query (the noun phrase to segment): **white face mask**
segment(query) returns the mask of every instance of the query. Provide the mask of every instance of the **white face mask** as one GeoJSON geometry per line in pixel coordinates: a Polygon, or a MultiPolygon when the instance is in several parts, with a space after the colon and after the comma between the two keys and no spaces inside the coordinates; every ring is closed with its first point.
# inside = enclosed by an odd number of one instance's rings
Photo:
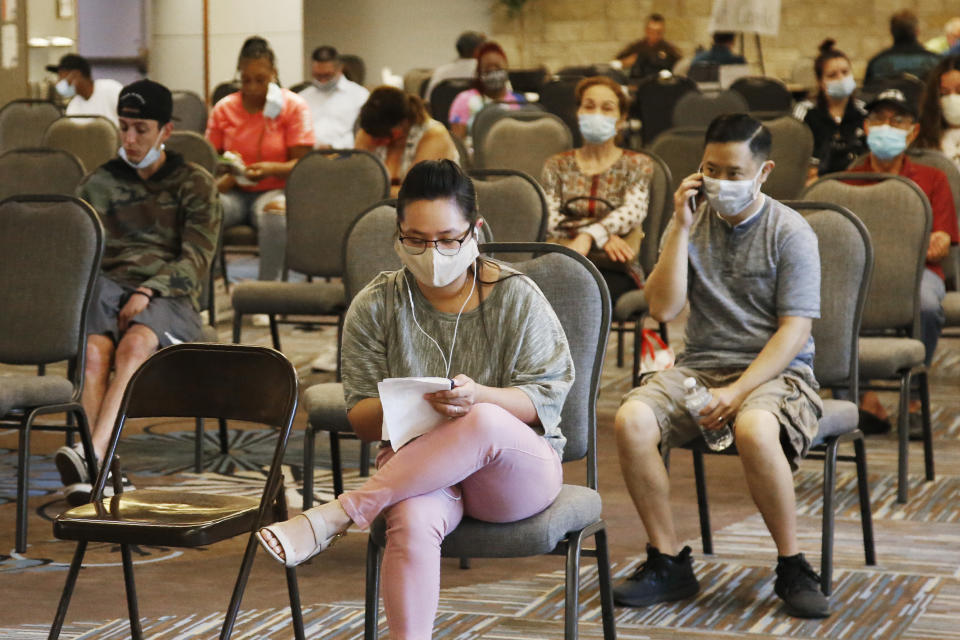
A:
{"type": "Polygon", "coordinates": [[[339,77],[335,77],[327,81],[321,81],[314,79],[311,81],[314,87],[323,92],[328,93],[332,91],[338,86],[339,77]]]}
{"type": "Polygon", "coordinates": [[[416,255],[409,254],[403,247],[398,238],[395,242],[395,250],[401,261],[411,272],[418,281],[433,287],[443,287],[450,284],[466,271],[479,255],[475,230],[462,244],[460,250],[456,255],[450,256],[442,255],[432,246],[427,248],[422,254],[416,255]]]}
{"type": "Polygon", "coordinates": [[[940,99],[941,106],[944,118],[949,125],[953,127],[960,127],[960,94],[944,95],[940,99]]]}
{"type": "Polygon", "coordinates": [[[276,118],[281,114],[284,104],[284,99],[281,87],[272,81],[268,86],[265,105],[263,111],[264,117],[272,119],[276,118]]]}
{"type": "Polygon", "coordinates": [[[704,189],[710,206],[721,215],[727,217],[734,217],[749,207],[758,197],[760,190],[758,182],[763,170],[763,166],[751,180],[726,180],[711,178],[704,175],[703,179],[704,189]]]}
{"type": "Polygon", "coordinates": [[[162,142],[159,147],[153,146],[150,149],[140,161],[136,163],[132,162],[128,157],[125,149],[121,146],[118,151],[118,156],[134,169],[140,170],[148,168],[160,159],[161,155],[165,148],[165,146],[162,142]]]}
{"type": "Polygon", "coordinates": [[[65,98],[73,98],[76,94],[76,90],[74,86],[68,82],[66,78],[62,78],[55,84],[55,89],[59,95],[65,98]]]}

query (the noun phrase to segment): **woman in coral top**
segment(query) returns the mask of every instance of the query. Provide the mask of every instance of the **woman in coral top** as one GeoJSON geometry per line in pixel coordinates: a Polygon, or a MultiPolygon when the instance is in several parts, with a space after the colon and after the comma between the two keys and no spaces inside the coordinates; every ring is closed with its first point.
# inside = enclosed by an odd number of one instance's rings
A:
{"type": "Polygon", "coordinates": [[[218,184],[224,211],[224,228],[250,223],[258,229],[260,256],[259,279],[264,280],[278,280],[283,270],[286,233],[284,190],[286,178],[298,160],[311,150],[314,144],[312,121],[307,104],[299,95],[278,86],[274,53],[264,39],[252,36],[243,45],[238,60],[241,90],[222,98],[212,110],[207,123],[206,137],[220,153],[231,152],[242,162],[234,162],[239,169],[219,177],[218,184]]]}

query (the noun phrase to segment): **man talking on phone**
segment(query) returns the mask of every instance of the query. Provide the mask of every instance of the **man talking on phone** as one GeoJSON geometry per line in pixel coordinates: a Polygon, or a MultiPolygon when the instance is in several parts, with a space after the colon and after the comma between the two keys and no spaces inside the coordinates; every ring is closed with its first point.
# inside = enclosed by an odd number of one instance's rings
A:
{"type": "Polygon", "coordinates": [[[662,240],[660,257],[644,288],[652,317],[661,323],[675,319],[689,301],[684,351],[677,359],[677,367],[656,373],[626,395],[616,417],[615,427],[622,473],[647,535],[647,560],[613,591],[619,605],[639,607],[691,597],[700,591],[688,547],[679,548],[670,507],[669,481],[662,456],[671,448],[696,439],[704,429],[731,427],[750,493],[778,549],[775,590],[791,616],[826,617],[830,606],[820,590],[820,579],[800,553],[796,532],[796,512],[792,470],[807,452],[823,409],[813,374],[812,319],[820,316],[820,265],[816,235],[800,214],[760,192],[775,164],[770,160],[771,132],[757,120],[743,113],[716,117],[707,130],[700,172],[685,177],[674,195],[675,211],[662,240]],[[693,376],[713,397],[696,419],[685,409],[683,382],[693,376]]]}

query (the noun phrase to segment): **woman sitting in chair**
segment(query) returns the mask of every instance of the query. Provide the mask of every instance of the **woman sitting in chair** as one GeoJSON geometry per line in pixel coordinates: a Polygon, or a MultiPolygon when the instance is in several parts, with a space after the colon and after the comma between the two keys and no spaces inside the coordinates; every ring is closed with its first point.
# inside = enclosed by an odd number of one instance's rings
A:
{"type": "Polygon", "coordinates": [[[449,159],[459,163],[460,158],[450,134],[441,123],[431,118],[420,98],[393,87],[383,86],[375,89],[359,112],[359,128],[355,141],[355,148],[372,152],[384,163],[391,179],[391,195],[395,197],[410,167],[424,160],[449,159]]]}
{"type": "Polygon", "coordinates": [[[914,147],[934,149],[942,152],[960,168],[960,54],[943,58],[929,75],[921,106],[920,131],[914,143],[914,147]]]}
{"type": "Polygon", "coordinates": [[[515,109],[526,103],[525,97],[511,90],[509,82],[507,57],[502,48],[496,43],[491,41],[481,45],[475,55],[477,62],[473,88],[460,92],[451,105],[448,117],[452,134],[467,144],[472,130],[472,126],[475,116],[486,106],[493,103],[499,103],[508,108],[515,109]]]}
{"type": "Polygon", "coordinates": [[[263,546],[278,560],[292,567],[321,552],[352,524],[366,529],[381,513],[386,518],[387,540],[383,561],[383,594],[388,623],[394,638],[430,638],[438,601],[441,543],[465,515],[488,522],[510,522],[529,518],[551,505],[562,485],[561,455],[566,441],[559,428],[561,410],[575,374],[564,330],[541,291],[528,279],[501,263],[479,257],[477,244],[478,216],[474,186],[452,160],[419,162],[408,174],[398,195],[396,251],[405,268],[379,275],[356,296],[347,314],[343,331],[342,372],[348,419],[360,439],[381,442],[376,474],[359,487],[285,522],[263,528],[258,535],[263,546]],[[394,451],[382,435],[384,414],[377,383],[388,377],[452,376],[452,388],[424,395],[441,420],[439,425],[394,451]]]}
{"type": "Polygon", "coordinates": [[[549,209],[548,240],[565,245],[590,258],[600,268],[614,299],[627,290],[642,285],[643,277],[637,258],[643,233],[641,227],[647,213],[653,164],[648,156],[618,147],[615,136],[625,122],[630,100],[619,84],[603,75],[584,79],[576,87],[579,126],[584,139],[583,147],[553,155],[545,164],[541,183],[546,194],[549,209]]]}

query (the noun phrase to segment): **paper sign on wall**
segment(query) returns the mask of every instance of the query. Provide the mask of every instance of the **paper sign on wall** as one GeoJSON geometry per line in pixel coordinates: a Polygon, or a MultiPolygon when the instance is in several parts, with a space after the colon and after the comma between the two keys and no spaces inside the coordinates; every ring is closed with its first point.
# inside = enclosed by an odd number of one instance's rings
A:
{"type": "Polygon", "coordinates": [[[735,32],[756,33],[762,35],[778,35],[779,29],[781,6],[781,0],[714,0],[709,29],[710,33],[719,32],[735,32]]]}
{"type": "Polygon", "coordinates": [[[0,65],[4,69],[10,69],[18,66],[18,54],[19,50],[18,41],[18,30],[16,24],[4,24],[0,29],[0,65]]]}

